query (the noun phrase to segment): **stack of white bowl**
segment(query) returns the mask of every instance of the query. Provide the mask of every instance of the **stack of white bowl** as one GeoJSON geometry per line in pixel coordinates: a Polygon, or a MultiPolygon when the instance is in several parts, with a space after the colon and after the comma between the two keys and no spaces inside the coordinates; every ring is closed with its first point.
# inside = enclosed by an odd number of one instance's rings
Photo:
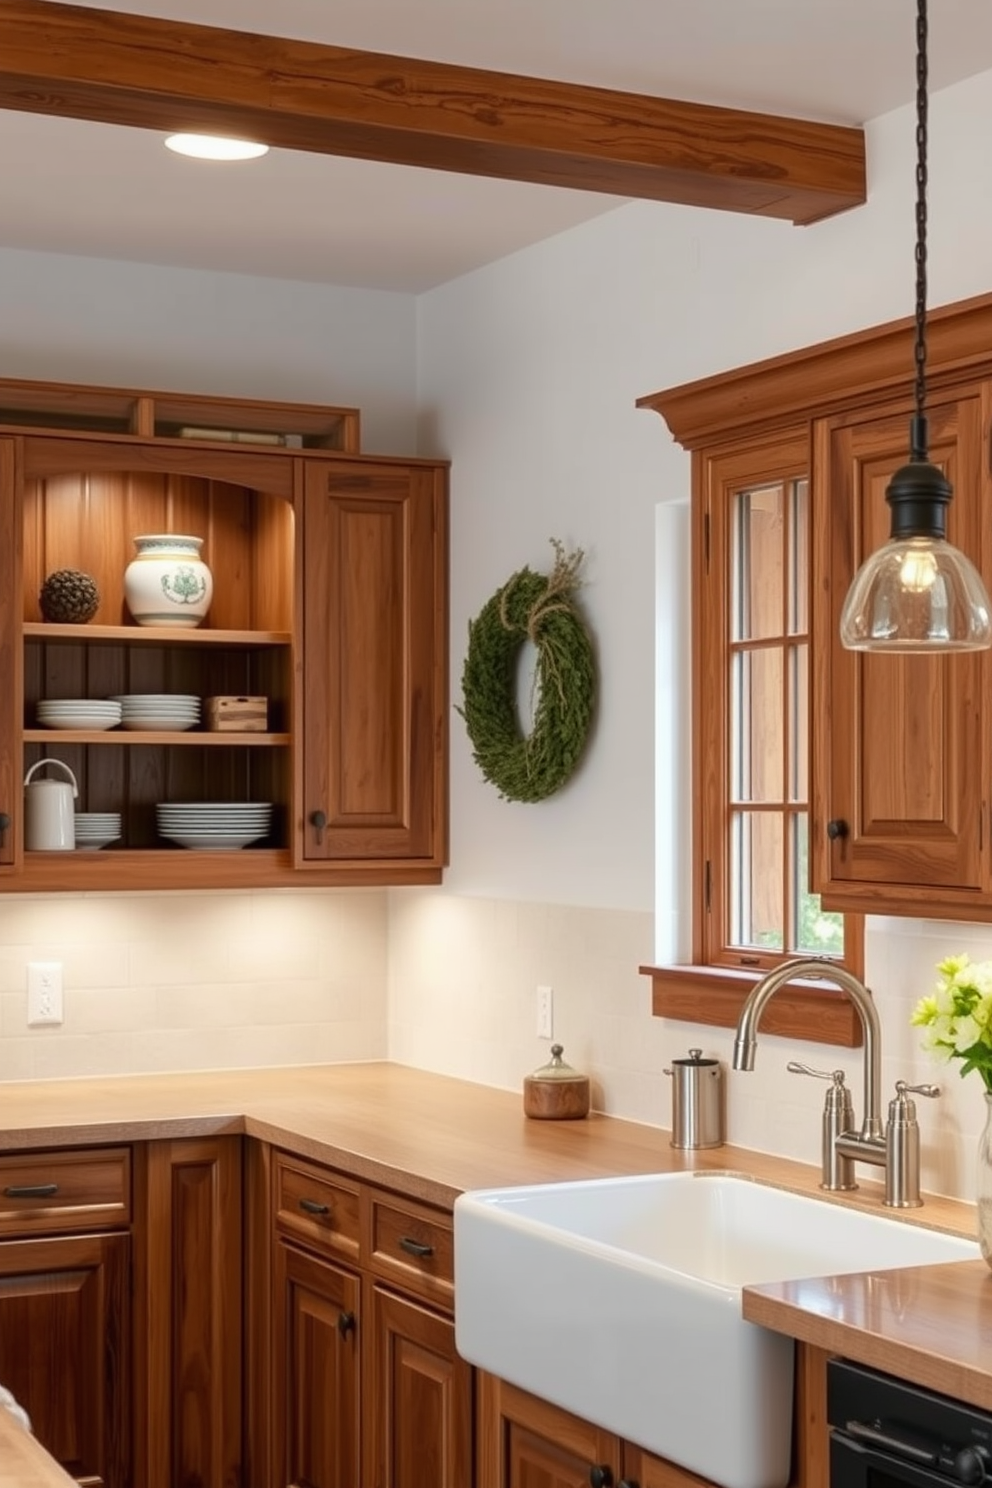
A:
{"type": "Polygon", "coordinates": [[[104,731],[119,725],[122,717],[122,706],[120,700],[74,699],[40,700],[37,705],[38,722],[44,727],[55,729],[94,730],[104,731]]]}
{"type": "Polygon", "coordinates": [[[74,817],[75,845],[77,850],[94,851],[120,839],[122,818],[120,812],[77,812],[74,817]]]}
{"type": "Polygon", "coordinates": [[[185,848],[208,851],[225,851],[236,850],[267,836],[270,830],[272,803],[229,803],[161,803],[156,806],[158,830],[161,836],[185,848]]]}
{"type": "Polygon", "coordinates": [[[199,724],[201,712],[201,701],[198,696],[181,694],[134,694],[115,697],[122,710],[122,725],[124,729],[150,731],[182,731],[199,724]]]}

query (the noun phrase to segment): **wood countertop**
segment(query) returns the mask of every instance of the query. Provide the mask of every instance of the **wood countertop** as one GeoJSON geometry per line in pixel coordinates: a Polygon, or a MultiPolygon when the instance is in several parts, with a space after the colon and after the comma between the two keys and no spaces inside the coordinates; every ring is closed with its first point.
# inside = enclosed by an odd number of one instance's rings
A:
{"type": "MultiPolygon", "coordinates": [[[[25,1083],[0,1086],[0,1152],[222,1134],[245,1134],[426,1202],[448,1207],[465,1189],[677,1170],[728,1171],[883,1215],[881,1185],[866,1181],[855,1195],[820,1195],[818,1168],[733,1146],[689,1152],[672,1149],[667,1130],[594,1113],[584,1120],[560,1122],[525,1119],[520,1095],[383,1062],[299,1068],[25,1083]]],[[[746,1288],[743,1314],[750,1321],[992,1410],[992,1271],[978,1261],[746,1288]]],[[[928,1195],[924,1207],[893,1219],[973,1236],[974,1206],[928,1195]]],[[[62,1488],[64,1474],[41,1480],[25,1468],[19,1477],[6,1475],[8,1427],[0,1420],[0,1488],[62,1488]]]]}
{"type": "Polygon", "coordinates": [[[0,1488],[77,1488],[76,1483],[8,1411],[0,1409],[0,1488]]]}

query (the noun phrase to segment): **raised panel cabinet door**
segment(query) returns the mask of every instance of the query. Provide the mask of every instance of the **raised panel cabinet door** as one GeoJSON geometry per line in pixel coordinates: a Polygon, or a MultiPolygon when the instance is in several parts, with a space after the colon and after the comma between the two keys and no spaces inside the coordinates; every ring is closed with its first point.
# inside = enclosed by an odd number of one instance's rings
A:
{"type": "Polygon", "coordinates": [[[477,1488],[619,1488],[622,1445],[616,1436],[479,1370],[477,1374],[477,1488]]]}
{"type": "MultiPolygon", "coordinates": [[[[990,661],[986,654],[898,655],[845,652],[839,641],[840,612],[855,568],[888,538],[889,509],[883,496],[892,472],[907,461],[908,419],[902,411],[873,419],[845,416],[816,425],[814,449],[814,643],[811,717],[820,722],[812,737],[811,849],[814,885],[827,907],[910,913],[916,907],[979,905],[991,890],[988,803],[992,733],[989,702],[990,661]]],[[[945,471],[956,492],[949,510],[948,535],[988,575],[988,515],[992,502],[988,463],[988,392],[940,402],[930,413],[931,459],[945,471]]]]}
{"type": "Polygon", "coordinates": [[[239,1488],[244,1481],[242,1430],[242,1202],[241,1139],[234,1137],[143,1142],[135,1147],[135,1246],[136,1348],[135,1481],[142,1488],[239,1488]]]}
{"type": "Polygon", "coordinates": [[[126,1488],[130,1484],[129,1397],[130,1378],[129,1236],[115,1233],[0,1242],[0,1379],[29,1412],[36,1437],[70,1474],[89,1488],[126,1488]]]}
{"type": "Polygon", "coordinates": [[[456,1354],[453,1322],[414,1302],[398,1296],[381,1287],[370,1285],[372,1333],[366,1352],[365,1456],[367,1488],[463,1488],[472,1482],[473,1370],[456,1354]]]}
{"type": "Polygon", "coordinates": [[[0,698],[5,699],[0,714],[0,877],[12,871],[15,861],[15,833],[19,822],[22,797],[22,769],[21,730],[23,726],[21,630],[22,623],[20,566],[18,556],[21,551],[21,506],[16,483],[15,440],[0,438],[0,698]]]}
{"type": "Polygon", "coordinates": [[[375,860],[441,867],[446,849],[447,740],[446,468],[385,461],[344,461],[306,464],[298,572],[302,573],[302,792],[297,827],[297,867],[375,860]]]}
{"type": "Polygon", "coordinates": [[[358,1328],[359,1284],[357,1276],[331,1263],[306,1254],[280,1239],[275,1245],[273,1311],[272,1315],[274,1488],[355,1488],[359,1483],[360,1426],[359,1421],[359,1351],[358,1328]]]}

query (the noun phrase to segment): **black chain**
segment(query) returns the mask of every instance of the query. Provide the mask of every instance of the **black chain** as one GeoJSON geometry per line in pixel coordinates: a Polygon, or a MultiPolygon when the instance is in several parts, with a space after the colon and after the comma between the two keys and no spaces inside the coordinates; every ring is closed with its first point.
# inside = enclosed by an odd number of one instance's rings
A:
{"type": "Polygon", "coordinates": [[[926,461],[928,457],[925,411],[926,387],[927,218],[928,72],[927,47],[928,30],[927,17],[927,0],[917,0],[916,110],[917,118],[916,136],[917,154],[916,177],[916,244],[915,253],[916,273],[915,406],[916,416],[913,423],[913,459],[926,461]]]}

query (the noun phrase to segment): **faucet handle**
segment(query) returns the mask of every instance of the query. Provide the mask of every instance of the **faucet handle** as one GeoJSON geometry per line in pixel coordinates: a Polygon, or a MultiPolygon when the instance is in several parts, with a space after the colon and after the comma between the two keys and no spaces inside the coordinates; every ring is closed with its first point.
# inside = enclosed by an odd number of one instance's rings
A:
{"type": "Polygon", "coordinates": [[[908,1094],[917,1094],[929,1098],[937,1098],[941,1093],[941,1087],[931,1084],[922,1084],[912,1085],[902,1080],[895,1081],[896,1099],[902,1101],[908,1094]]]}
{"type": "Polygon", "coordinates": [[[789,1061],[786,1067],[789,1072],[832,1081],[835,1088],[843,1087],[845,1083],[845,1072],[839,1069],[831,1071],[818,1070],[797,1061],[789,1061]]]}

